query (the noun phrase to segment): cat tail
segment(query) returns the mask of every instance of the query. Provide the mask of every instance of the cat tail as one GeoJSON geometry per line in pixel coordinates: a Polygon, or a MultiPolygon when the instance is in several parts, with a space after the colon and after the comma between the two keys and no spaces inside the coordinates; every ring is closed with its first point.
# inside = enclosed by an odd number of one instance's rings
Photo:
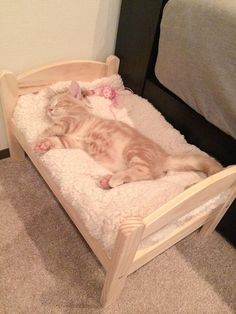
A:
{"type": "Polygon", "coordinates": [[[223,169],[222,165],[213,158],[209,156],[206,156],[198,154],[182,154],[184,155],[168,156],[166,161],[165,164],[165,170],[168,171],[172,170],[173,171],[190,171],[190,170],[203,172],[209,176],[218,172],[222,170],[223,169]]]}

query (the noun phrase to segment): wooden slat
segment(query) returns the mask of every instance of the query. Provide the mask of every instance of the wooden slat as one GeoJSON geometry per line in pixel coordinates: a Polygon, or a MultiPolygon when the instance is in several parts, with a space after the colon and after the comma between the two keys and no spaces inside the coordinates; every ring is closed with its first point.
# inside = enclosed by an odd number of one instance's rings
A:
{"type": "Polygon", "coordinates": [[[107,70],[106,75],[109,76],[115,74],[119,73],[118,72],[120,62],[119,58],[113,55],[109,56],[106,60],[107,70]]]}
{"type": "Polygon", "coordinates": [[[217,214],[218,215],[215,215],[213,220],[206,224],[205,224],[201,230],[201,236],[205,237],[209,235],[212,231],[213,232],[216,227],[234,200],[235,199],[236,191],[236,185],[235,185],[233,186],[232,186],[229,192],[229,195],[227,199],[224,204],[220,207],[220,209],[217,214]]]}
{"type": "Polygon", "coordinates": [[[168,224],[174,221],[212,198],[216,196],[220,193],[229,189],[236,181],[236,166],[232,166],[216,174],[211,176],[196,184],[177,196],[172,199],[148,216],[144,220],[146,227],[144,232],[143,237],[144,238],[168,224]]]}
{"type": "Polygon", "coordinates": [[[83,80],[90,81],[94,79],[106,76],[106,64],[103,62],[92,61],[80,60],[71,60],[69,61],[59,62],[37,68],[23,73],[17,76],[17,82],[18,80],[19,87],[23,87],[27,86],[28,82],[32,84],[38,81],[50,80],[54,81],[69,80],[83,80]]]}
{"type": "MultiPolygon", "coordinates": [[[[139,249],[136,254],[132,265],[129,270],[129,274],[135,271],[169,248],[196,230],[209,220],[211,220],[215,213],[210,214],[202,213],[188,221],[171,232],[163,239],[152,245],[148,247],[143,249],[139,249]]],[[[217,210],[219,209],[214,209],[217,210]]]]}
{"type": "Polygon", "coordinates": [[[83,223],[81,218],[79,215],[78,211],[73,208],[65,199],[62,194],[59,188],[55,183],[53,179],[50,174],[36,154],[34,153],[29,145],[25,140],[23,134],[18,130],[16,126],[12,122],[12,129],[15,136],[41,175],[63,207],[71,218],[74,223],[89,245],[103,266],[107,270],[110,264],[110,259],[108,255],[99,242],[94,238],[90,235],[87,229],[83,223]]]}
{"type": "Polygon", "coordinates": [[[23,73],[17,76],[17,80],[19,89],[19,95],[21,95],[34,92],[38,92],[39,90],[59,81],[74,80],[86,81],[90,81],[107,76],[118,73],[119,63],[119,59],[115,56],[112,55],[107,58],[106,62],[102,62],[82,60],[73,60],[56,63],[40,67],[23,73]]]}

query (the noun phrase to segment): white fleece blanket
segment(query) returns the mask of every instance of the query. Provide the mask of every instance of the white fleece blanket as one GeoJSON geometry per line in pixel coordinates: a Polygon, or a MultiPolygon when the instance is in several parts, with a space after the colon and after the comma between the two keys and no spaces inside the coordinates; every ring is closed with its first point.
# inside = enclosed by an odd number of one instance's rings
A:
{"type": "MultiPolygon", "coordinates": [[[[167,201],[183,191],[188,186],[200,181],[204,176],[194,172],[172,172],[160,179],[149,181],[143,181],[126,184],[110,190],[103,190],[97,186],[96,180],[100,175],[105,175],[109,172],[97,163],[84,152],[78,149],[52,149],[40,157],[44,165],[51,173],[66,200],[76,209],[91,235],[99,241],[108,252],[112,249],[119,226],[125,218],[135,215],[145,217],[167,201]]],[[[158,143],[169,153],[182,153],[201,152],[195,146],[189,145],[181,134],[171,126],[157,110],[146,100],[134,94],[118,96],[116,108],[110,109],[111,101],[99,96],[90,96],[89,99],[92,112],[100,116],[113,119],[115,114],[116,118],[136,128],[141,132],[158,143]]],[[[14,112],[13,121],[23,134],[30,145],[34,146],[36,140],[46,127],[51,124],[45,113],[45,108],[47,104],[46,91],[43,90],[37,94],[29,94],[20,97],[14,112]]],[[[219,196],[193,211],[157,233],[149,237],[142,245],[148,245],[161,239],[178,225],[195,215],[204,210],[210,210],[225,199],[223,194],[219,196]]],[[[125,89],[119,75],[114,75],[108,78],[104,78],[88,83],[79,82],[81,86],[93,89],[101,86],[108,85],[120,90],[125,89]]],[[[56,92],[71,84],[69,82],[60,82],[51,86],[56,92]]]]}

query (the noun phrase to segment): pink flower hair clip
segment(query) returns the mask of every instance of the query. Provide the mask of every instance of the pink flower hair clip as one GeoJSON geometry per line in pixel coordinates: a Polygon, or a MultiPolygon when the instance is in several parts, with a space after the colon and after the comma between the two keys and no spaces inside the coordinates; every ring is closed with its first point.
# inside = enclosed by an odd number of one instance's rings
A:
{"type": "Polygon", "coordinates": [[[127,88],[123,89],[116,89],[112,87],[107,85],[94,89],[88,90],[90,89],[82,89],[76,81],[72,81],[71,85],[69,89],[69,93],[74,97],[78,99],[80,99],[83,97],[96,95],[97,96],[103,97],[107,99],[111,100],[110,110],[113,115],[115,120],[116,120],[116,118],[115,114],[112,109],[117,107],[118,106],[117,97],[121,95],[128,95],[133,94],[132,90],[127,88]]]}
{"type": "Polygon", "coordinates": [[[104,86],[93,90],[88,90],[88,95],[95,95],[111,100],[111,104],[113,107],[117,107],[118,103],[117,102],[117,96],[122,95],[128,95],[133,93],[130,89],[126,88],[123,90],[116,89],[112,87],[108,86],[104,86]]]}

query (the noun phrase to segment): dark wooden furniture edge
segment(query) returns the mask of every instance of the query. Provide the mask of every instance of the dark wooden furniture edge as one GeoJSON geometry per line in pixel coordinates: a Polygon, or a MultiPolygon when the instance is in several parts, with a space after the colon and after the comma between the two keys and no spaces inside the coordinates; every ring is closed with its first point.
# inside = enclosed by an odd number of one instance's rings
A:
{"type": "Polygon", "coordinates": [[[161,19],[161,13],[166,0],[162,1],[154,0],[140,1],[142,0],[122,0],[119,23],[117,36],[115,53],[120,59],[120,63],[119,72],[122,76],[124,83],[136,93],[141,95],[144,87],[146,75],[148,70],[150,57],[154,40],[159,23],[159,15],[161,19]]]}
{"type": "Polygon", "coordinates": [[[0,160],[6,158],[10,157],[9,149],[2,149],[4,150],[0,150],[0,160]]]}
{"type": "Polygon", "coordinates": [[[175,95],[162,86],[160,83],[147,79],[145,82],[143,97],[148,99],[163,115],[168,122],[169,122],[184,135],[188,142],[197,146],[212,156],[213,156],[225,166],[235,164],[236,160],[236,141],[230,136],[226,134],[206,120],[206,119],[196,112],[175,95]]]}

